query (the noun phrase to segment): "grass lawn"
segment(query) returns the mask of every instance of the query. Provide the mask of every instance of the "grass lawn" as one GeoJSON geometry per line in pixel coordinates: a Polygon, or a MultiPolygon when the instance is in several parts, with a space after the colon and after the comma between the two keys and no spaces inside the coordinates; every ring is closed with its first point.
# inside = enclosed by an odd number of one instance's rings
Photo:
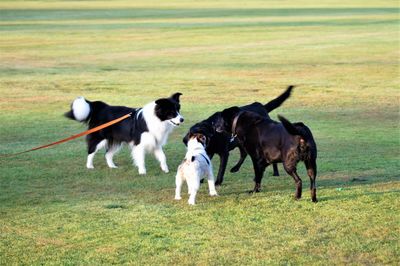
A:
{"type": "MultiPolygon", "coordinates": [[[[55,147],[11,158],[0,158],[0,265],[62,264],[225,265],[321,265],[400,264],[400,128],[399,9],[397,1],[320,1],[310,0],[288,1],[146,1],[0,1],[0,154],[12,153],[57,140],[84,131],[84,125],[66,119],[62,116],[76,96],[82,95],[92,100],[102,100],[111,104],[139,107],[154,99],[182,91],[182,113],[186,123],[175,130],[164,149],[171,172],[164,175],[154,158],[147,156],[147,176],[139,176],[126,147],[114,158],[119,169],[108,169],[101,153],[96,157],[94,170],[85,169],[86,150],[84,138],[55,147]],[[181,139],[191,125],[226,107],[258,101],[266,102],[277,96],[290,84],[298,85],[291,98],[270,116],[281,114],[293,121],[303,121],[312,129],[319,149],[317,185],[318,204],[311,203],[305,169],[299,164],[299,173],[304,182],[303,199],[294,201],[294,181],[280,167],[281,177],[271,177],[272,169],[266,169],[261,193],[250,195],[245,192],[253,187],[253,171],[249,158],[237,174],[227,172],[223,186],[218,189],[219,197],[207,197],[207,186],[202,186],[195,208],[188,206],[186,194],[181,202],[173,201],[175,172],[186,151],[181,139]]],[[[233,151],[228,168],[238,160],[238,151],[233,151]]],[[[218,169],[218,158],[213,158],[214,170],[218,169]]]]}

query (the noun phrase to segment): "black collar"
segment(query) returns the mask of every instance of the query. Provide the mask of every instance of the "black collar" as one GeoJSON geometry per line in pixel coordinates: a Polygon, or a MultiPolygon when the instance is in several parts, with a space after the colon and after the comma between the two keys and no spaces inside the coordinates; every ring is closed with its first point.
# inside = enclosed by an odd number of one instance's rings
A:
{"type": "Polygon", "coordinates": [[[244,111],[241,111],[234,117],[231,130],[232,136],[232,138],[234,138],[238,135],[236,133],[236,129],[237,123],[239,118],[243,112],[244,111]]]}
{"type": "Polygon", "coordinates": [[[206,161],[209,166],[210,164],[210,162],[208,158],[204,155],[200,153],[200,154],[206,161]]]}

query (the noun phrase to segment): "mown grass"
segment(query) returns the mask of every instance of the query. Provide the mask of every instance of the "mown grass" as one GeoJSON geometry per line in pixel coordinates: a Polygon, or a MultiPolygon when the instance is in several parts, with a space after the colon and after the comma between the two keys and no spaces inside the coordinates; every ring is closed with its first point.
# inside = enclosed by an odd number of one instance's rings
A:
{"type": "MultiPolygon", "coordinates": [[[[139,176],[133,167],[127,149],[115,156],[119,169],[108,169],[101,155],[95,158],[95,171],[85,170],[86,151],[83,138],[49,149],[6,159],[0,157],[0,264],[177,264],[182,265],[337,264],[399,264],[399,169],[399,44],[398,3],[394,1],[325,1],[301,0],[294,3],[286,1],[167,1],[111,1],[0,1],[0,120],[0,148],[2,154],[23,150],[82,131],[84,126],[61,117],[78,94],[120,105],[140,106],[154,99],[178,91],[182,92],[182,111],[187,123],[175,130],[165,148],[171,173],[164,175],[151,155],[147,159],[148,176],[139,176]],[[311,203],[306,175],[302,165],[299,170],[305,184],[302,201],[293,201],[294,183],[281,169],[281,177],[272,177],[270,168],[264,177],[262,193],[250,196],[245,192],[252,187],[253,168],[248,160],[238,174],[227,173],[224,185],[218,189],[219,197],[211,198],[206,195],[206,186],[202,186],[196,207],[174,201],[174,173],[186,150],[181,139],[191,125],[226,107],[257,101],[265,102],[275,97],[289,84],[298,84],[291,99],[270,115],[282,114],[292,121],[303,121],[312,128],[319,149],[318,204],[311,203]]],[[[238,159],[237,152],[233,152],[229,166],[238,159]]],[[[218,159],[213,159],[214,168],[218,169],[218,159]]]]}

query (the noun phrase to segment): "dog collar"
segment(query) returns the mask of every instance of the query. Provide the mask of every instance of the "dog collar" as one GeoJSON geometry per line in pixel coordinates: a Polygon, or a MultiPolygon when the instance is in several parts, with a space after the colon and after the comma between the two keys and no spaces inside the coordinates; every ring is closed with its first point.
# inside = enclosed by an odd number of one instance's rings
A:
{"type": "Polygon", "coordinates": [[[210,165],[210,161],[208,160],[206,156],[200,153],[200,154],[206,161],[208,165],[210,165]]]}
{"type": "Polygon", "coordinates": [[[244,111],[240,111],[234,119],[232,124],[231,133],[232,133],[231,138],[231,143],[236,136],[237,136],[236,132],[236,128],[238,120],[240,116],[243,112],[244,111]]]}

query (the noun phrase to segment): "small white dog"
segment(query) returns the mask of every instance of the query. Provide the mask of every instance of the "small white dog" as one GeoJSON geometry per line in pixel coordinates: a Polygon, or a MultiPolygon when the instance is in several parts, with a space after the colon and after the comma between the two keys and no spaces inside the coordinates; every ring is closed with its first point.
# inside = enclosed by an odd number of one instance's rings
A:
{"type": "Polygon", "coordinates": [[[184,161],[179,165],[176,176],[176,184],[175,199],[180,201],[181,197],[181,188],[184,180],[186,180],[188,187],[188,194],[190,194],[188,202],[191,205],[195,205],[195,198],[200,186],[200,182],[203,176],[207,176],[209,189],[209,194],[212,196],[217,196],[217,193],[215,189],[214,178],[211,162],[205,150],[206,142],[206,137],[201,134],[192,134],[189,138],[187,145],[187,152],[184,161]]]}

